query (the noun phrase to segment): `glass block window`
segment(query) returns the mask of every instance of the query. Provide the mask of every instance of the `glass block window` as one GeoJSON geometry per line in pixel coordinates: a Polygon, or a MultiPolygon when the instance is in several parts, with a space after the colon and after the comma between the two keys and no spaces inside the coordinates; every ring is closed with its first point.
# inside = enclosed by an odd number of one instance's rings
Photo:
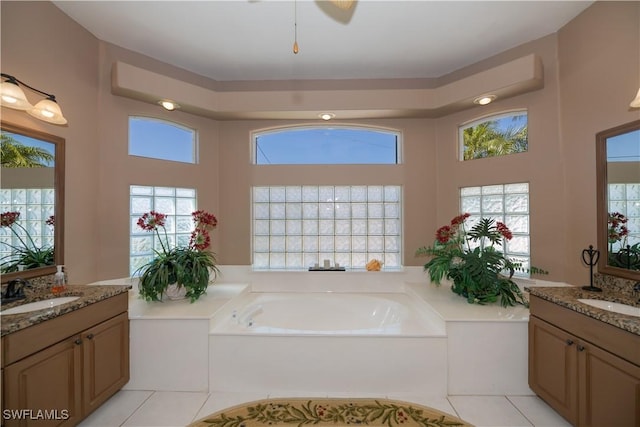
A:
{"type": "MultiPolygon", "coordinates": [[[[514,184],[494,185],[475,187],[465,187],[460,189],[460,213],[467,213],[471,215],[467,221],[469,229],[482,218],[492,218],[505,224],[512,232],[513,236],[511,240],[503,242],[502,252],[515,262],[520,263],[525,271],[530,268],[530,238],[529,215],[529,183],[515,183],[514,184]]],[[[527,276],[525,272],[517,271],[516,275],[527,276]]]]}
{"type": "Polygon", "coordinates": [[[169,243],[171,247],[188,245],[191,232],[194,226],[191,213],[196,210],[196,189],[191,189],[131,185],[130,190],[130,276],[134,274],[141,266],[152,260],[155,256],[155,251],[163,250],[156,233],[146,231],[137,226],[138,219],[144,214],[152,210],[167,215],[165,226],[169,243]]]}
{"type": "Polygon", "coordinates": [[[609,213],[617,212],[623,215],[627,218],[627,224],[628,234],[627,238],[613,244],[610,250],[617,251],[626,246],[640,243],[640,183],[617,183],[608,185],[609,213]]]}
{"type": "Polygon", "coordinates": [[[528,117],[526,111],[516,111],[483,118],[459,127],[460,160],[468,160],[506,155],[515,153],[526,152],[528,148],[528,117]]]}
{"type": "Polygon", "coordinates": [[[402,262],[401,250],[402,244],[401,186],[380,186],[267,186],[253,187],[253,266],[257,269],[306,269],[329,259],[332,266],[336,263],[350,269],[364,269],[367,262],[374,258],[383,261],[385,268],[400,267],[402,262]]]}
{"type": "Polygon", "coordinates": [[[287,164],[395,164],[400,163],[400,157],[399,133],[380,129],[349,127],[297,127],[267,131],[254,134],[254,163],[259,165],[276,164],[282,165],[287,164]]]}
{"type": "Polygon", "coordinates": [[[54,247],[54,226],[47,224],[48,220],[54,216],[55,210],[55,190],[51,188],[41,188],[15,189],[0,189],[0,212],[20,212],[20,216],[17,222],[21,227],[11,227],[18,233],[19,238],[7,227],[0,227],[0,258],[2,263],[10,261],[12,250],[10,246],[23,247],[25,243],[29,246],[33,243],[36,247],[45,248],[54,247]]]}
{"type": "Polygon", "coordinates": [[[188,163],[197,163],[197,136],[196,131],[178,124],[154,118],[130,116],[129,119],[129,155],[136,156],[188,163]]]}

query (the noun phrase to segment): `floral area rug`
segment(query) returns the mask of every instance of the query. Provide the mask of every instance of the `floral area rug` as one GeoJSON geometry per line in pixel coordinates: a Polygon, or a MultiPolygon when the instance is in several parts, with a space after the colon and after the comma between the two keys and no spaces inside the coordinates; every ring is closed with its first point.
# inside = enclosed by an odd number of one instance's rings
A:
{"type": "Polygon", "coordinates": [[[296,398],[294,399],[270,399],[255,401],[225,409],[194,422],[186,427],[249,427],[272,426],[350,426],[355,425],[401,427],[409,426],[438,427],[474,427],[456,417],[435,409],[408,402],[382,399],[364,399],[296,398]]]}

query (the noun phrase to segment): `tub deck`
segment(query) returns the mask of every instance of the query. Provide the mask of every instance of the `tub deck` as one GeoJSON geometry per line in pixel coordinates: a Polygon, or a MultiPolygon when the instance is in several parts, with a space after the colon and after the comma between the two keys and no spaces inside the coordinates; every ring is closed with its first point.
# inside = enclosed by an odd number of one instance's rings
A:
{"type": "MultiPolygon", "coordinates": [[[[445,322],[446,336],[441,338],[445,346],[446,359],[435,364],[422,357],[402,364],[407,370],[424,365],[437,366],[447,374],[443,381],[445,394],[503,395],[508,394],[533,395],[527,380],[527,329],[529,313],[525,307],[476,306],[468,304],[464,299],[454,294],[445,286],[439,287],[428,283],[428,278],[418,266],[398,273],[362,273],[373,279],[370,285],[379,291],[389,291],[389,282],[396,290],[404,287],[426,301],[445,322]],[[475,363],[468,363],[471,354],[475,363]]],[[[134,390],[201,391],[215,390],[216,384],[210,379],[211,351],[210,335],[213,315],[251,283],[253,287],[268,291],[284,276],[297,278],[284,284],[283,290],[317,290],[316,276],[311,276],[311,280],[301,285],[297,277],[322,273],[263,273],[254,274],[243,268],[225,272],[224,278],[229,282],[212,285],[207,294],[193,305],[188,300],[159,303],[147,303],[138,299],[134,288],[130,293],[131,365],[131,380],[124,388],[134,390]],[[175,360],[183,361],[177,366],[175,360]]],[[[235,360],[229,359],[215,364],[221,367],[234,367],[235,360]]],[[[260,344],[252,350],[254,360],[261,357],[260,344]]],[[[350,292],[363,291],[361,287],[353,285],[343,289],[350,292]]],[[[362,360],[366,360],[369,354],[378,350],[369,347],[362,355],[362,360]]],[[[349,278],[358,277],[358,273],[350,272],[344,273],[334,272],[349,278]]],[[[265,385],[273,387],[274,381],[267,376],[265,385]]],[[[320,346],[315,352],[322,354],[327,348],[320,346]]]]}

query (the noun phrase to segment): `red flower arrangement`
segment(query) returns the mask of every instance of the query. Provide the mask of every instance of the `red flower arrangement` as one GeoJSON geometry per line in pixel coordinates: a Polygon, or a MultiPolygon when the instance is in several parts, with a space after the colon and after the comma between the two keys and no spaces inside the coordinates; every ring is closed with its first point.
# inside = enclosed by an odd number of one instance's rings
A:
{"type": "Polygon", "coordinates": [[[142,215],[137,222],[138,227],[146,231],[155,232],[161,245],[162,251],[156,251],[156,256],[152,261],[138,269],[135,275],[140,274],[139,287],[141,296],[149,301],[161,300],[169,285],[175,284],[179,287],[186,287],[186,296],[193,302],[206,292],[211,274],[216,278],[219,271],[216,265],[215,254],[207,250],[211,244],[211,230],[217,226],[217,219],[214,215],[203,210],[192,211],[192,218],[194,222],[194,229],[191,233],[188,247],[170,247],[165,226],[167,215],[155,211],[151,211],[142,215]],[[160,228],[164,233],[164,238],[160,234],[160,228]]]}
{"type": "MultiPolygon", "coordinates": [[[[433,246],[419,248],[416,252],[417,256],[427,255],[433,257],[423,266],[429,273],[431,281],[439,285],[444,278],[453,280],[452,291],[467,298],[469,303],[487,304],[499,300],[503,306],[518,304],[527,305],[518,285],[512,281],[513,274],[521,265],[507,258],[501,250],[503,242],[513,239],[513,234],[505,224],[494,219],[482,218],[467,231],[464,225],[471,214],[465,213],[453,218],[450,223],[437,229],[433,246]]],[[[541,270],[535,269],[536,272],[545,273],[541,270]]]]}
{"type": "Polygon", "coordinates": [[[626,216],[618,212],[614,212],[612,213],[608,213],[608,243],[613,244],[622,240],[630,233],[626,225],[628,221],[626,216]]]}

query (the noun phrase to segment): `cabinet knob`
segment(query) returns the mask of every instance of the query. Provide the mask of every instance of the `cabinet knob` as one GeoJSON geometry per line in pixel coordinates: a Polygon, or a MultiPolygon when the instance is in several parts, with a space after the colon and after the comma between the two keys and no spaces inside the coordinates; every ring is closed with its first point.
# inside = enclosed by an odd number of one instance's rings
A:
{"type": "Polygon", "coordinates": [[[574,341],[570,339],[567,339],[566,342],[567,345],[570,346],[574,344],[574,341]]]}
{"type": "Polygon", "coordinates": [[[585,350],[585,347],[581,345],[578,345],[577,347],[578,351],[582,352],[583,351],[585,350]]]}
{"type": "Polygon", "coordinates": [[[94,334],[88,334],[86,338],[90,340],[94,338],[94,334]]]}
{"type": "Polygon", "coordinates": [[[77,345],[78,345],[82,344],[82,340],[79,338],[77,339],[73,342],[77,345]]]}

